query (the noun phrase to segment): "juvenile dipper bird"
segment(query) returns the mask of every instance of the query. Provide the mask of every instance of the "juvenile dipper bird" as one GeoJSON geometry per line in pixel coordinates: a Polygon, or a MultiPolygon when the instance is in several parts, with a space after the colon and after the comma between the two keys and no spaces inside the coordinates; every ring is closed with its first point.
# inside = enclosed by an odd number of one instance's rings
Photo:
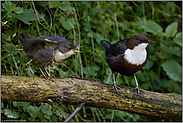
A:
{"type": "Polygon", "coordinates": [[[40,67],[44,67],[45,70],[48,76],[48,79],[51,79],[51,77],[45,67],[52,64],[59,64],[61,63],[76,52],[81,52],[73,49],[78,48],[80,47],[74,45],[72,42],[68,41],[65,37],[61,35],[53,34],[37,37],[32,38],[27,34],[25,30],[20,34],[19,33],[19,38],[22,44],[23,48],[23,50],[27,53],[28,57],[32,58],[35,63],[45,78],[47,78],[43,72],[40,67]]]}
{"type": "Polygon", "coordinates": [[[148,38],[144,35],[140,33],[139,33],[135,35],[134,35],[129,39],[124,39],[119,41],[115,44],[112,45],[112,44],[107,41],[103,40],[101,40],[101,44],[105,47],[106,60],[109,66],[112,71],[113,75],[114,84],[113,88],[115,88],[116,92],[119,93],[117,89],[118,88],[120,88],[116,85],[114,72],[116,71],[123,75],[129,76],[134,75],[134,80],[135,78],[136,85],[135,89],[137,90],[137,94],[138,94],[143,90],[139,89],[135,73],[144,67],[147,59],[146,60],[147,54],[146,49],[145,49],[149,43],[155,43],[152,41],[148,40],[148,38]]]}

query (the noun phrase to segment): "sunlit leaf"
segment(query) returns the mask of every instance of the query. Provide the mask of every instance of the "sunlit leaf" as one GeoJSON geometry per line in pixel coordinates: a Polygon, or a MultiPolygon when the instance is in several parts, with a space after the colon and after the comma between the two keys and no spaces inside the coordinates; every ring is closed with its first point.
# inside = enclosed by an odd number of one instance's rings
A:
{"type": "Polygon", "coordinates": [[[59,3],[58,1],[49,1],[48,4],[49,4],[49,8],[57,8],[59,3]]]}
{"type": "Polygon", "coordinates": [[[162,34],[163,29],[162,28],[160,25],[153,21],[149,20],[147,21],[139,21],[138,23],[145,31],[150,32],[154,34],[158,34],[158,33],[162,34]]]}
{"type": "Polygon", "coordinates": [[[64,2],[66,1],[63,2],[59,4],[59,8],[62,10],[66,10],[73,11],[71,10],[75,11],[74,7],[72,7],[70,2],[64,2]]]}
{"type": "Polygon", "coordinates": [[[6,2],[2,3],[2,7],[7,11],[12,11],[10,10],[11,6],[12,3],[9,1],[4,1],[6,2]]]}
{"type": "Polygon", "coordinates": [[[4,109],[4,113],[8,118],[12,118],[15,119],[19,118],[19,114],[17,112],[13,111],[12,111],[9,109],[4,109]]]}
{"type": "Polygon", "coordinates": [[[175,43],[179,45],[180,46],[182,46],[182,32],[178,32],[180,33],[177,33],[175,38],[174,39],[175,43]]]}
{"type": "Polygon", "coordinates": [[[163,69],[166,73],[172,80],[181,82],[182,80],[182,66],[175,61],[174,60],[170,60],[162,64],[163,69]]]}
{"type": "Polygon", "coordinates": [[[15,13],[19,14],[22,13],[23,13],[23,8],[17,7],[15,9],[15,13]]]}
{"type": "Polygon", "coordinates": [[[50,116],[49,115],[45,115],[43,116],[47,119],[50,119],[50,116]]]}
{"type": "Polygon", "coordinates": [[[10,9],[10,11],[15,11],[16,4],[11,4],[10,9]]]}
{"type": "Polygon", "coordinates": [[[30,25],[32,23],[29,23],[29,21],[33,21],[39,19],[39,18],[43,18],[42,17],[39,13],[38,15],[38,19],[37,17],[36,15],[32,9],[26,9],[23,13],[15,15],[16,18],[22,21],[26,24],[30,25]]]}
{"type": "Polygon", "coordinates": [[[66,19],[64,16],[61,16],[60,19],[60,21],[62,25],[66,30],[70,30],[74,28],[74,24],[75,22],[73,18],[66,19]]]}
{"type": "Polygon", "coordinates": [[[169,24],[166,29],[165,32],[168,37],[174,37],[175,33],[176,34],[178,27],[178,23],[176,22],[172,22],[174,23],[169,24]]]}

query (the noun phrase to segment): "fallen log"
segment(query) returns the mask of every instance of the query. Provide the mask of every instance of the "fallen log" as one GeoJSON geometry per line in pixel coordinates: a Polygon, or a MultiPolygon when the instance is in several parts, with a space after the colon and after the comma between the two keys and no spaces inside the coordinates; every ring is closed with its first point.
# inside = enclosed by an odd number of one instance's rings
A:
{"type": "Polygon", "coordinates": [[[10,76],[5,76],[1,75],[1,101],[18,101],[41,102],[46,102],[51,99],[54,103],[58,104],[77,105],[81,103],[86,103],[85,106],[102,108],[111,109],[115,109],[130,112],[142,115],[151,116],[167,120],[176,121],[182,121],[182,95],[173,93],[160,93],[147,91],[143,90],[139,96],[137,93],[132,87],[119,86],[121,89],[118,95],[112,88],[113,85],[109,84],[105,84],[101,83],[96,80],[85,79],[77,78],[71,78],[55,79],[55,82],[50,81],[43,78],[35,77],[10,76]]]}

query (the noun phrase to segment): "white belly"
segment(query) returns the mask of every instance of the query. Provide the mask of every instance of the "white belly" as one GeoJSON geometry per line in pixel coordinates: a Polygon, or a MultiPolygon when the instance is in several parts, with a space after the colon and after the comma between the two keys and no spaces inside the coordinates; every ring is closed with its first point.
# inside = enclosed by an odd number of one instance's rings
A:
{"type": "Polygon", "coordinates": [[[136,65],[140,65],[144,63],[146,59],[147,55],[146,49],[144,48],[146,48],[148,44],[147,43],[143,43],[137,46],[132,50],[131,49],[127,49],[124,54],[124,58],[130,63],[136,65]]]}

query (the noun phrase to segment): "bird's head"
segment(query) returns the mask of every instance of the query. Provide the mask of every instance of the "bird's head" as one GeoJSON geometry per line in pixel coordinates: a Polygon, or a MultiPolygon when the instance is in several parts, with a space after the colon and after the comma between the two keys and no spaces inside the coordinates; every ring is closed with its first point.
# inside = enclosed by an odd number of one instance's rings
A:
{"type": "Polygon", "coordinates": [[[127,47],[130,49],[133,49],[138,46],[138,48],[140,48],[145,49],[149,43],[155,43],[153,41],[149,40],[148,39],[146,36],[140,33],[137,34],[132,36],[127,43],[127,47]]]}

